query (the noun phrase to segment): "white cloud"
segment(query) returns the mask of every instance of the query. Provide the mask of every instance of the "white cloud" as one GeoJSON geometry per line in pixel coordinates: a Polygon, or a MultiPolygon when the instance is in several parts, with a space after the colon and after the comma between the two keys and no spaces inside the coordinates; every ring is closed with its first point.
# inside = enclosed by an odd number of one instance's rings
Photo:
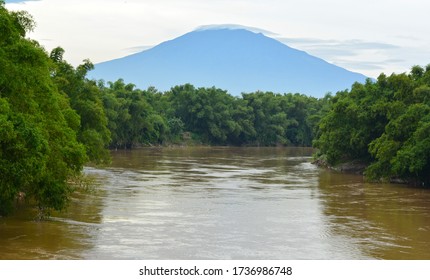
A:
{"type": "Polygon", "coordinates": [[[233,29],[231,30],[238,29],[246,29],[255,33],[261,33],[267,36],[275,36],[279,35],[270,31],[250,26],[246,26],[237,24],[212,24],[210,25],[203,25],[196,28],[195,30],[202,30],[221,29],[233,29]]]}
{"type": "Polygon", "coordinates": [[[89,57],[94,62],[98,62],[124,56],[138,50],[133,48],[137,46],[152,46],[181,35],[203,25],[222,24],[239,24],[269,31],[264,33],[274,37],[289,38],[291,46],[296,47],[352,70],[375,77],[381,70],[387,73],[407,71],[413,64],[430,64],[430,38],[428,34],[430,23],[427,19],[427,13],[430,9],[430,2],[423,0],[404,1],[400,0],[327,0],[323,1],[305,0],[206,0],[72,0],[42,0],[16,4],[6,4],[9,9],[25,9],[33,15],[37,23],[36,31],[30,36],[41,42],[49,50],[57,46],[61,46],[66,49],[66,58],[74,65],[89,57]],[[299,42],[302,38],[315,38],[314,42],[299,42]]]}
{"type": "Polygon", "coordinates": [[[405,65],[406,59],[392,59],[389,57],[401,57],[404,50],[399,46],[386,43],[357,40],[344,40],[309,38],[277,38],[282,42],[290,46],[306,51],[315,56],[323,58],[329,62],[358,72],[365,73],[372,77],[377,77],[381,72],[385,70],[386,66],[390,65],[390,68],[394,68],[393,72],[403,71],[404,67],[410,67],[411,65],[405,65]]]}

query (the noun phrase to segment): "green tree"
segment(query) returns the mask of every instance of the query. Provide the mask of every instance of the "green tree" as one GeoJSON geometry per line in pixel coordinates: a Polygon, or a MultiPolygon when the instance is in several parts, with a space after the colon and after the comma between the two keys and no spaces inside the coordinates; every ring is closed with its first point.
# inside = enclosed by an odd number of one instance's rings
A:
{"type": "Polygon", "coordinates": [[[152,87],[146,91],[138,89],[132,84],[126,84],[120,79],[114,82],[109,82],[109,87],[105,87],[103,83],[99,84],[99,88],[101,88],[104,107],[108,120],[108,124],[112,137],[111,148],[130,148],[142,145],[162,144],[169,132],[168,124],[164,116],[157,113],[149,102],[154,102],[156,92],[152,87]]]}
{"type": "Polygon", "coordinates": [[[69,177],[80,173],[86,158],[84,146],[77,141],[75,130],[79,117],[70,107],[68,100],[60,93],[51,78],[52,62],[37,42],[25,38],[26,34],[34,25],[32,19],[24,12],[10,12],[4,7],[4,3],[0,0],[0,175],[0,215],[9,214],[13,209],[15,200],[19,192],[25,192],[28,201],[34,201],[40,209],[61,209],[65,206],[71,191],[67,181],[69,177]]]}
{"type": "Polygon", "coordinates": [[[318,136],[314,143],[321,153],[326,155],[329,163],[334,164],[340,161],[346,161],[358,159],[365,162],[369,165],[365,172],[366,177],[373,180],[390,180],[394,178],[401,179],[415,183],[430,184],[430,137],[428,133],[430,125],[430,67],[413,66],[409,74],[393,74],[388,77],[382,73],[375,82],[369,80],[364,84],[354,84],[351,91],[339,92],[332,100],[331,108],[321,120],[319,124],[318,136]]]}
{"type": "Polygon", "coordinates": [[[254,127],[256,134],[256,144],[261,146],[286,145],[291,144],[290,140],[287,136],[287,131],[290,126],[295,124],[296,121],[288,117],[286,107],[287,107],[286,100],[282,95],[269,92],[257,92],[253,93],[243,94],[243,98],[247,103],[248,106],[252,109],[254,117],[254,127]]]}
{"type": "Polygon", "coordinates": [[[225,91],[214,87],[210,88],[196,88],[189,84],[173,87],[168,94],[170,105],[174,108],[173,117],[180,119],[185,125],[185,130],[192,132],[200,137],[204,143],[223,145],[228,144],[232,136],[239,134],[240,127],[236,123],[233,118],[233,112],[235,99],[225,91]]]}
{"type": "Polygon", "coordinates": [[[102,94],[97,84],[93,81],[86,79],[87,72],[93,69],[93,64],[86,59],[83,64],[78,66],[76,69],[63,59],[64,51],[62,48],[58,47],[51,51],[50,57],[55,66],[52,70],[52,77],[59,89],[69,98],[71,106],[80,115],[80,125],[78,131],[78,139],[85,145],[87,154],[90,160],[97,163],[109,162],[110,158],[109,153],[107,149],[111,140],[111,136],[108,127],[108,120],[103,105],[102,94]]]}
{"type": "Polygon", "coordinates": [[[375,156],[376,161],[372,163],[366,171],[366,175],[372,179],[388,179],[396,177],[408,180],[421,180],[425,183],[429,183],[430,165],[430,138],[428,133],[430,125],[430,108],[427,104],[417,103],[406,107],[404,112],[389,122],[385,128],[385,132],[381,136],[370,143],[369,148],[370,152],[375,156]]]}
{"type": "Polygon", "coordinates": [[[369,80],[364,84],[357,83],[353,85],[351,91],[338,92],[335,97],[331,100],[332,104],[331,108],[321,120],[319,127],[319,133],[314,142],[314,146],[320,149],[326,156],[330,164],[335,164],[343,161],[358,160],[366,162],[370,162],[372,157],[368,149],[369,143],[381,135],[387,122],[387,115],[389,111],[390,93],[387,93],[380,85],[369,80]]]}

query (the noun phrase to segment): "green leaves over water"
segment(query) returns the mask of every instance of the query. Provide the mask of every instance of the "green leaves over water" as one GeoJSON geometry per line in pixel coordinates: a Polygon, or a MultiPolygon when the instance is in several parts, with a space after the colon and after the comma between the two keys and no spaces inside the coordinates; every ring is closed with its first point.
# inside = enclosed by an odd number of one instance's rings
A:
{"type": "Polygon", "coordinates": [[[314,143],[327,158],[330,164],[335,164],[339,162],[359,159],[370,164],[365,173],[368,178],[374,180],[385,180],[398,179],[421,184],[430,184],[430,65],[424,68],[415,65],[409,74],[393,74],[388,77],[382,73],[375,82],[368,80],[366,84],[355,84],[350,91],[339,93],[333,98],[330,111],[325,115],[320,124],[319,134],[314,143]]]}
{"type": "Polygon", "coordinates": [[[75,130],[68,123],[68,119],[77,119],[78,115],[70,107],[66,96],[60,94],[51,77],[52,62],[41,47],[35,42],[25,38],[25,33],[32,25],[31,18],[26,18],[25,13],[9,12],[0,4],[0,23],[2,38],[0,42],[0,192],[0,215],[8,214],[13,208],[19,192],[26,193],[26,199],[33,202],[41,208],[62,209],[66,204],[70,191],[66,181],[70,175],[80,172],[86,160],[85,148],[77,139],[75,130]]]}

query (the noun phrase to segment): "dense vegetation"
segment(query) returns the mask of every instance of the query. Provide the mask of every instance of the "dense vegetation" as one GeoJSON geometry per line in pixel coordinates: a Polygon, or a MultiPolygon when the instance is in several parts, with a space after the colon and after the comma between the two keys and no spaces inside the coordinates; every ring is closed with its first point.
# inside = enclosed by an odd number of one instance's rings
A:
{"type": "Polygon", "coordinates": [[[65,204],[71,190],[67,182],[68,178],[79,173],[87,159],[84,145],[76,139],[80,124],[79,116],[70,106],[68,98],[58,90],[51,76],[53,68],[52,62],[43,49],[34,41],[25,39],[26,32],[30,31],[34,25],[31,17],[24,12],[9,12],[4,7],[4,3],[0,1],[0,180],[0,214],[9,213],[13,208],[16,197],[20,192],[36,202],[40,209],[50,208],[61,209],[65,204]]]}
{"type": "Polygon", "coordinates": [[[331,101],[331,108],[321,121],[319,125],[319,132],[314,144],[326,158],[329,164],[333,165],[344,161],[359,160],[369,165],[365,171],[366,177],[372,180],[385,180],[400,179],[408,182],[428,185],[430,181],[430,64],[425,69],[419,66],[414,66],[409,74],[393,74],[388,77],[382,73],[375,82],[369,80],[364,84],[354,84],[351,91],[339,92],[331,101]]]}
{"type": "Polygon", "coordinates": [[[13,210],[18,198],[26,197],[26,201],[33,203],[42,210],[63,209],[73,189],[69,183],[80,174],[85,163],[109,163],[109,149],[125,149],[149,145],[180,145],[184,144],[270,146],[280,145],[317,147],[321,156],[331,165],[346,161],[358,160],[368,165],[365,175],[374,180],[396,178],[430,184],[430,67],[413,67],[411,73],[387,76],[382,74],[377,81],[368,80],[365,84],[353,84],[351,91],[344,91],[318,99],[299,94],[277,94],[270,92],[243,93],[241,97],[235,97],[219,88],[197,88],[189,84],[173,87],[170,91],[160,92],[153,88],[142,90],[121,80],[110,82],[89,80],[85,75],[94,67],[89,60],[75,68],[63,59],[64,50],[58,46],[48,54],[37,42],[25,38],[27,32],[32,30],[34,23],[30,15],[23,12],[10,12],[4,8],[4,1],[0,2],[0,215],[8,214],[13,210]]]}
{"type": "Polygon", "coordinates": [[[322,100],[298,94],[276,94],[269,92],[260,92],[244,94],[240,97],[234,97],[223,90],[215,88],[196,88],[189,84],[173,87],[170,91],[162,93],[153,88],[145,90],[135,89],[133,84],[126,84],[121,80],[105,85],[99,81],[99,85],[108,121],[108,126],[112,136],[111,148],[130,148],[142,145],[179,144],[189,138],[195,143],[215,145],[255,145],[262,146],[287,145],[310,146],[324,104],[329,104],[327,99],[322,100]]]}

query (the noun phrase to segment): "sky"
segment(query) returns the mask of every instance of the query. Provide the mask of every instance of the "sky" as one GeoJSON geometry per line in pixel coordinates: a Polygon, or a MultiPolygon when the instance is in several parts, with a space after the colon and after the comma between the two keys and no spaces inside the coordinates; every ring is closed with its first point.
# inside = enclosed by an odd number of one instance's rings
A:
{"type": "Polygon", "coordinates": [[[277,40],[342,67],[375,78],[382,72],[386,74],[408,72],[413,65],[430,65],[430,22],[427,17],[430,10],[430,1],[426,0],[259,0],[38,0],[28,1],[6,0],[6,7],[11,10],[25,10],[33,16],[37,25],[35,30],[28,35],[39,42],[48,51],[60,45],[66,50],[65,59],[75,66],[87,58],[96,63],[122,57],[154,46],[164,41],[173,39],[202,26],[231,24],[252,27],[277,40]]]}

